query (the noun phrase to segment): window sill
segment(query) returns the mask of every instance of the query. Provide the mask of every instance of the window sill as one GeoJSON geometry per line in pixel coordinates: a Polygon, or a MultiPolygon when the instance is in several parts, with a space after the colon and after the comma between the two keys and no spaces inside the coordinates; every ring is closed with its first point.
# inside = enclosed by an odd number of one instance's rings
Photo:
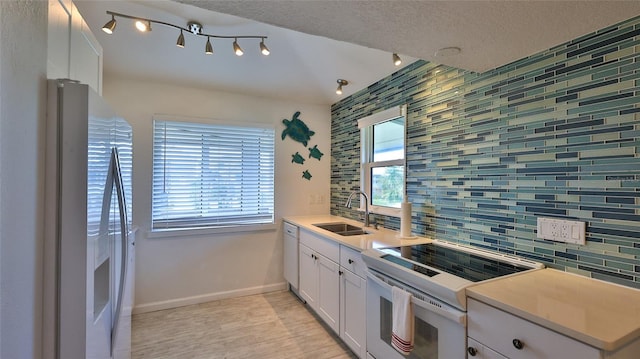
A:
{"type": "Polygon", "coordinates": [[[276,224],[255,224],[257,225],[236,226],[209,228],[172,229],[157,230],[151,230],[147,231],[146,236],[148,238],[164,238],[180,236],[188,236],[222,234],[249,232],[270,231],[274,231],[279,228],[276,224]]]}

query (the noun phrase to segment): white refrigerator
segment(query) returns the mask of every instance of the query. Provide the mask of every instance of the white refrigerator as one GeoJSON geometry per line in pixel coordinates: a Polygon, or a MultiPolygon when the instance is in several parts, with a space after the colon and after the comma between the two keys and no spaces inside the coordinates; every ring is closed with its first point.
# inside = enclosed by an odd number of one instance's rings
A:
{"type": "Polygon", "coordinates": [[[123,119],[114,114],[102,98],[88,86],[69,80],[48,80],[48,93],[45,159],[45,241],[44,262],[43,357],[55,359],[93,359],[130,358],[131,328],[131,311],[133,303],[134,237],[131,231],[132,137],[132,127],[123,119]]]}

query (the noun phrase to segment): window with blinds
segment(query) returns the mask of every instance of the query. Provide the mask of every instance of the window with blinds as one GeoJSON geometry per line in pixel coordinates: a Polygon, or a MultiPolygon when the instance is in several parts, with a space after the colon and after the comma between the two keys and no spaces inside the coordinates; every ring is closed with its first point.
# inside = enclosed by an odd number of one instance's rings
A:
{"type": "Polygon", "coordinates": [[[274,222],[274,129],[256,126],[248,127],[220,124],[209,124],[160,120],[156,119],[154,123],[152,229],[179,229],[213,227],[223,227],[260,224],[270,224],[274,222]]]}

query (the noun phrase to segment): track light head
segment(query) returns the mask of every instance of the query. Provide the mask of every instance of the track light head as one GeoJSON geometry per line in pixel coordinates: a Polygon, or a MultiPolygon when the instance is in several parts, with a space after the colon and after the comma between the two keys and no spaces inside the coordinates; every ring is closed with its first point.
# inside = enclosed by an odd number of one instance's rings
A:
{"type": "Polygon", "coordinates": [[[207,54],[208,55],[213,54],[213,48],[209,37],[207,37],[207,40],[205,48],[205,54],[207,54]]]}
{"type": "Polygon", "coordinates": [[[183,31],[182,29],[178,38],[176,44],[177,47],[184,48],[185,46],[185,41],[183,31]]]}
{"type": "Polygon", "coordinates": [[[239,45],[237,41],[237,39],[235,39],[233,43],[233,47],[234,51],[237,56],[242,56],[244,53],[240,46],[239,45]]]}
{"type": "Polygon", "coordinates": [[[135,26],[139,31],[143,32],[147,32],[151,31],[151,22],[146,20],[138,20],[135,22],[135,26]]]}
{"type": "Polygon", "coordinates": [[[107,22],[102,28],[103,31],[108,34],[112,34],[115,29],[117,24],[114,15],[112,15],[112,19],[107,22]]]}
{"type": "Polygon", "coordinates": [[[397,66],[398,66],[402,64],[402,60],[401,59],[397,53],[393,53],[392,57],[394,65],[397,66]]]}
{"type": "Polygon", "coordinates": [[[342,79],[338,79],[337,82],[339,85],[336,90],[336,94],[338,95],[342,95],[343,91],[343,86],[345,86],[349,84],[350,83],[346,80],[342,79]]]}
{"type": "Polygon", "coordinates": [[[260,43],[260,45],[261,53],[266,56],[267,56],[271,53],[270,52],[268,48],[264,42],[264,38],[263,38],[260,43]]]}

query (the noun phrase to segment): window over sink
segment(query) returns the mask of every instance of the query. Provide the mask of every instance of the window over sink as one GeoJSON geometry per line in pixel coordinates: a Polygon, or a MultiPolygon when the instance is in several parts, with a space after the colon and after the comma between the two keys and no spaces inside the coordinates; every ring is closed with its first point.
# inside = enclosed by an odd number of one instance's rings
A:
{"type": "Polygon", "coordinates": [[[152,230],[214,228],[274,223],[274,164],[275,130],[271,127],[249,124],[240,125],[211,120],[194,120],[190,122],[156,116],[154,120],[153,142],[152,230]]]}
{"type": "Polygon", "coordinates": [[[406,106],[400,106],[382,111],[358,120],[358,124],[361,134],[361,190],[367,194],[370,200],[370,212],[399,217],[401,204],[404,200],[406,175],[405,166],[405,148],[406,106]]]}

